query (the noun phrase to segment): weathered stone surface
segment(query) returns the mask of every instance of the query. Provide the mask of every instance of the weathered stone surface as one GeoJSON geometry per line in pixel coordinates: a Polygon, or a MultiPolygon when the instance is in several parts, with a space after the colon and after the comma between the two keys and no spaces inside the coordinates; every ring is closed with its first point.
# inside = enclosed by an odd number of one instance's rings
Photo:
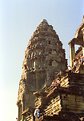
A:
{"type": "Polygon", "coordinates": [[[62,44],[57,34],[53,28],[51,24],[50,26],[45,19],[39,24],[39,25],[36,29],[36,30],[33,34],[26,49],[25,54],[25,55],[22,67],[22,72],[21,79],[19,83],[18,98],[17,104],[23,105],[22,106],[22,112],[27,108],[31,106],[33,107],[34,106],[34,102],[35,96],[34,97],[33,92],[38,91],[40,91],[45,85],[48,86],[50,85],[52,81],[55,77],[55,73],[57,73],[61,71],[64,71],[67,67],[67,60],[65,58],[65,51],[62,47],[62,44]]]}
{"type": "Polygon", "coordinates": [[[57,34],[51,25],[48,24],[46,20],[43,20],[37,28],[33,35],[29,41],[29,43],[25,52],[25,57],[23,62],[21,79],[19,84],[18,97],[18,103],[17,101],[18,107],[18,121],[22,120],[22,121],[26,120],[31,121],[79,121],[83,121],[84,115],[84,66],[84,62],[80,62],[80,55],[84,56],[84,21],[76,33],[75,38],[72,39],[69,44],[70,44],[70,54],[71,68],[69,71],[67,68],[67,63],[65,57],[65,52],[63,48],[62,49],[62,44],[57,34]],[[39,108],[40,110],[40,118],[34,117],[34,112],[35,108],[39,108]],[[73,60],[73,59],[77,58],[78,63],[75,67],[73,60]],[[75,44],[80,45],[79,49],[75,52],[75,44]]]}

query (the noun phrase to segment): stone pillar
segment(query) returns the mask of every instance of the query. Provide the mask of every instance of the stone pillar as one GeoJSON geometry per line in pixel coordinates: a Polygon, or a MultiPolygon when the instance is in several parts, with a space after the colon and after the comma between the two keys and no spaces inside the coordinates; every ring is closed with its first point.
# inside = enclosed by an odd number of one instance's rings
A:
{"type": "Polygon", "coordinates": [[[18,104],[18,121],[20,121],[20,108],[18,104]]]}
{"type": "MultiPolygon", "coordinates": [[[[82,29],[83,37],[83,44],[84,42],[84,28],[82,29]]],[[[82,48],[83,54],[84,57],[84,43],[82,48]]]]}
{"type": "Polygon", "coordinates": [[[22,105],[20,101],[18,104],[18,121],[20,121],[22,118],[22,105]]]}
{"type": "Polygon", "coordinates": [[[73,67],[73,60],[75,56],[75,45],[71,42],[70,44],[69,42],[70,50],[70,66],[73,67]]]}

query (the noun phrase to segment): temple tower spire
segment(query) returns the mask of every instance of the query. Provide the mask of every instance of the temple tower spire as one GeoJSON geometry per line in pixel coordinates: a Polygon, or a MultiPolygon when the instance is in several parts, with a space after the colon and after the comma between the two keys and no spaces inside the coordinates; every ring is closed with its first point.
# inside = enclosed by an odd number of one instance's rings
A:
{"type": "Polygon", "coordinates": [[[67,67],[67,61],[65,58],[65,51],[62,47],[62,44],[59,38],[59,37],[53,28],[53,26],[48,24],[47,20],[43,19],[39,25],[37,27],[30,40],[29,41],[28,45],[25,52],[25,55],[22,67],[22,72],[21,79],[19,84],[18,97],[18,106],[19,114],[20,118],[19,119],[21,118],[21,113],[22,113],[29,107],[34,107],[34,98],[33,92],[38,91],[40,91],[45,85],[48,86],[50,85],[53,79],[55,79],[55,75],[61,71],[64,71],[67,67]],[[22,109],[21,107],[22,105],[22,109]]]}

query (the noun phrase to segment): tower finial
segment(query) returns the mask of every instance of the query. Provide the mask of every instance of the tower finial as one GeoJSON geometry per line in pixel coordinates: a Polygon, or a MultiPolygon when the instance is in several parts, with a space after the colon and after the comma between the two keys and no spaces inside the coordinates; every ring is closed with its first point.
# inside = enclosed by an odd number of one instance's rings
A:
{"type": "Polygon", "coordinates": [[[42,19],[41,22],[42,23],[48,23],[46,19],[42,19]]]}

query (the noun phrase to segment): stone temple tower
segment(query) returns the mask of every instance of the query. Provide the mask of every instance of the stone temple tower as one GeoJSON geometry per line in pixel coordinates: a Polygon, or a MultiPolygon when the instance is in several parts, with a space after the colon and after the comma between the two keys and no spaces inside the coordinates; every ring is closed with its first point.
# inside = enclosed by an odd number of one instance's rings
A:
{"type": "Polygon", "coordinates": [[[67,61],[65,58],[65,51],[62,47],[62,44],[57,34],[53,28],[51,24],[50,26],[45,19],[39,24],[39,25],[36,29],[36,30],[33,34],[33,35],[29,41],[29,43],[26,49],[25,54],[25,55],[22,67],[22,72],[21,79],[19,83],[18,98],[17,104],[18,106],[18,121],[20,121],[22,118],[22,113],[29,107],[34,107],[34,98],[35,98],[33,94],[35,91],[39,91],[45,86],[49,86],[53,80],[54,78],[55,80],[55,75],[61,71],[64,71],[67,67],[67,61]]]}

